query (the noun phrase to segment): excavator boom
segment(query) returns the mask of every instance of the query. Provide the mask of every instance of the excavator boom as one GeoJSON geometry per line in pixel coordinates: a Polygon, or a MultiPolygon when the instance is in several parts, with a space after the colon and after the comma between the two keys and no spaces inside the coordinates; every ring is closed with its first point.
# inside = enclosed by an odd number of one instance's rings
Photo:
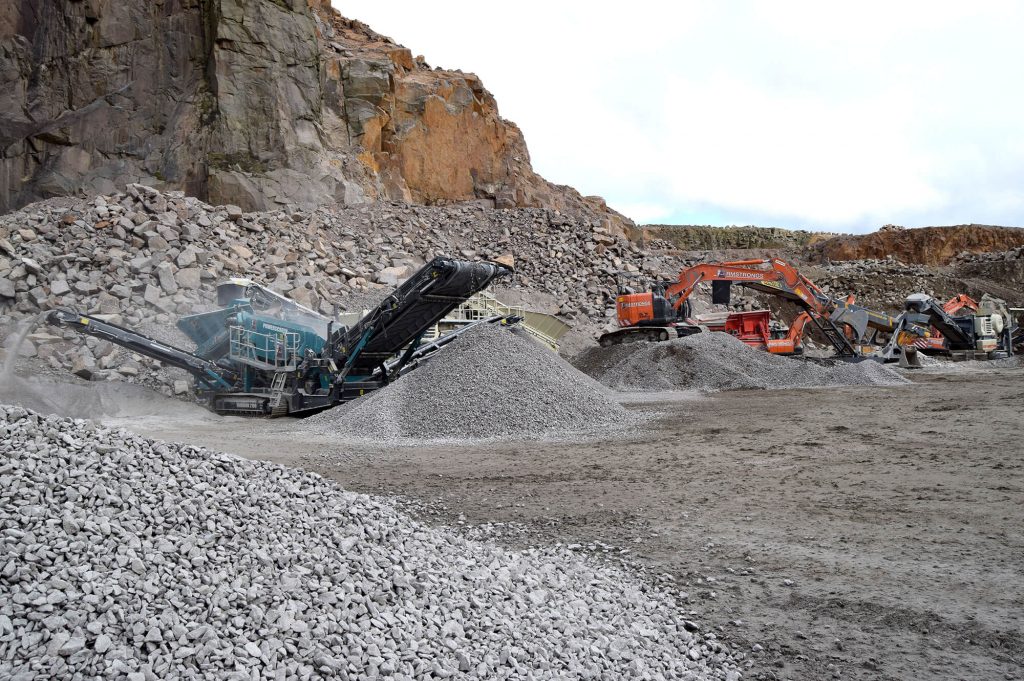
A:
{"type": "MultiPolygon", "coordinates": [[[[753,259],[697,265],[680,271],[678,282],[666,289],[666,294],[678,306],[692,294],[699,283],[706,282],[723,282],[728,286],[735,284],[791,300],[803,307],[809,318],[833,346],[837,355],[844,357],[854,357],[860,355],[831,316],[837,306],[835,301],[791,265],[779,259],[753,259]]],[[[864,318],[862,323],[848,324],[859,337],[863,335],[867,322],[864,318]]],[[[716,302],[728,302],[720,297],[716,302]]]]}

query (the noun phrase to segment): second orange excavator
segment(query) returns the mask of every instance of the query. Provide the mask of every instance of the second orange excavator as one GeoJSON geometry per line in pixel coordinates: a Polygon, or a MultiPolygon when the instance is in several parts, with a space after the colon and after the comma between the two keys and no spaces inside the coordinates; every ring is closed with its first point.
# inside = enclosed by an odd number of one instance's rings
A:
{"type": "Polygon", "coordinates": [[[703,318],[697,320],[701,326],[705,326],[711,331],[720,331],[734,336],[751,347],[765,350],[774,354],[791,355],[803,354],[803,334],[806,326],[811,320],[810,314],[803,312],[797,316],[789,327],[784,326],[773,320],[768,309],[728,313],[724,318],[715,320],[703,318]]]}

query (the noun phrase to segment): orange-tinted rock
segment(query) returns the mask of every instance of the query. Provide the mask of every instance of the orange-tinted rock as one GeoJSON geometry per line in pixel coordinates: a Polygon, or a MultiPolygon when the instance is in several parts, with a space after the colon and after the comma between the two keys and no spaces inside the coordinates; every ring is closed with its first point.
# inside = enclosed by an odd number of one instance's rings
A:
{"type": "Polygon", "coordinates": [[[891,255],[901,262],[936,266],[948,264],[961,253],[980,253],[1004,251],[1024,245],[1024,229],[971,224],[955,226],[908,229],[886,228],[870,234],[838,236],[813,245],[813,252],[820,258],[836,261],[871,259],[883,259],[891,255]]]}

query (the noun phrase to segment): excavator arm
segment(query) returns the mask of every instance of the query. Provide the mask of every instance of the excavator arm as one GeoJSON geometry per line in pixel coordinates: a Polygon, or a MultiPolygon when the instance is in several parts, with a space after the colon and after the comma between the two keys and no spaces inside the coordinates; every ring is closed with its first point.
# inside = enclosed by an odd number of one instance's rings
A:
{"type": "MultiPolygon", "coordinates": [[[[666,296],[677,309],[686,301],[701,282],[727,282],[785,298],[793,301],[803,307],[809,319],[802,322],[811,321],[819,328],[836,350],[837,355],[851,357],[859,354],[831,317],[836,305],[832,299],[790,264],[778,259],[752,259],[711,264],[694,265],[681,271],[677,282],[666,288],[666,296]]],[[[860,338],[866,328],[866,320],[846,321],[860,338]]]]}
{"type": "Polygon", "coordinates": [[[666,294],[677,307],[690,296],[698,284],[705,282],[725,282],[736,284],[796,301],[806,308],[820,314],[828,314],[832,299],[791,265],[779,259],[751,259],[746,260],[697,265],[681,270],[677,282],[666,289],[666,294]]]}
{"type": "MultiPolygon", "coordinates": [[[[681,270],[676,281],[662,289],[640,294],[630,292],[619,296],[616,302],[620,331],[607,334],[602,338],[653,325],[670,325],[688,317],[688,300],[700,283],[712,283],[714,302],[728,302],[728,297],[717,298],[719,283],[727,289],[734,284],[791,300],[803,308],[805,317],[794,322],[801,332],[809,321],[830,341],[838,356],[855,357],[860,354],[854,344],[868,343],[868,328],[892,333],[900,323],[898,319],[856,304],[853,295],[840,299],[831,297],[789,263],[773,258],[698,264],[681,270]]],[[[667,338],[667,329],[660,333],[667,338]]]]}
{"type": "Polygon", "coordinates": [[[793,322],[790,326],[787,335],[788,340],[792,341],[795,345],[799,345],[801,341],[806,325],[813,320],[812,319],[809,313],[803,312],[795,318],[793,322]]]}
{"type": "Polygon", "coordinates": [[[969,309],[973,312],[977,312],[980,304],[967,294],[957,294],[942,305],[943,310],[948,314],[953,315],[965,308],[969,309]]]}

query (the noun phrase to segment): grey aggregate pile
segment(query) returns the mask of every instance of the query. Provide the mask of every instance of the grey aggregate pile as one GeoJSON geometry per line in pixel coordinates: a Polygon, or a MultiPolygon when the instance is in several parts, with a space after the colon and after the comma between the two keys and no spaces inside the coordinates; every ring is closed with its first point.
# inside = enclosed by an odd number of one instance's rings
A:
{"type": "Polygon", "coordinates": [[[181,445],[162,443],[84,421],[40,416],[19,407],[0,407],[0,679],[157,679],[464,678],[739,679],[730,651],[712,637],[701,637],[670,594],[636,578],[556,549],[513,551],[420,525],[379,499],[347,492],[314,474],[181,445]]]}
{"type": "Polygon", "coordinates": [[[420,367],[370,395],[306,419],[303,424],[316,432],[378,443],[414,444],[427,440],[458,440],[503,437],[530,438],[600,434],[636,424],[640,418],[620,405],[610,391],[519,331],[491,325],[481,325],[467,332],[420,367]]]}
{"type": "Polygon", "coordinates": [[[954,361],[947,357],[937,356],[929,356],[919,352],[918,357],[922,365],[920,369],[906,370],[911,373],[918,372],[942,374],[946,373],[951,374],[972,373],[1010,369],[1024,368],[1024,356],[1018,355],[1003,358],[987,360],[976,360],[954,361]]]}
{"type": "Polygon", "coordinates": [[[618,390],[645,391],[698,390],[708,392],[739,389],[775,389],[811,387],[865,385],[897,385],[909,382],[892,368],[873,361],[850,363],[835,361],[811,361],[775,355],[746,345],[728,333],[709,332],[658,343],[637,342],[589,350],[574,358],[574,365],[608,386],[618,390]]]}

